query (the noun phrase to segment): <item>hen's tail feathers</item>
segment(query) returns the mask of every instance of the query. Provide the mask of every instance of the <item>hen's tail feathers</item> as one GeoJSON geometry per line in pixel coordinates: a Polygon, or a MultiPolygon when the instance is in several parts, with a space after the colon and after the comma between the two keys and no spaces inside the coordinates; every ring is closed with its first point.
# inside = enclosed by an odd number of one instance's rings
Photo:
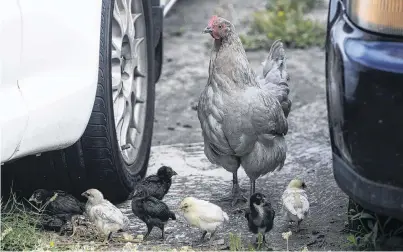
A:
{"type": "Polygon", "coordinates": [[[287,118],[291,108],[291,101],[288,97],[289,93],[289,76],[287,71],[285,51],[281,40],[276,40],[272,45],[267,58],[263,63],[263,75],[257,77],[258,82],[260,86],[268,90],[275,96],[276,96],[282,106],[285,115],[287,118]]]}
{"type": "Polygon", "coordinates": [[[223,212],[224,221],[227,221],[228,223],[229,219],[229,218],[226,212],[223,212]]]}
{"type": "Polygon", "coordinates": [[[170,217],[172,220],[176,220],[176,216],[175,213],[171,212],[170,213],[170,217]]]}

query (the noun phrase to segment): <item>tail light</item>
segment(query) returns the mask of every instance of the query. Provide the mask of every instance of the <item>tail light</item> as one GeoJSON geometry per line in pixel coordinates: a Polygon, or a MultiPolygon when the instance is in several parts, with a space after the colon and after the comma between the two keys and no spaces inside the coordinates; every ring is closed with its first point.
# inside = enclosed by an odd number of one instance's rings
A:
{"type": "Polygon", "coordinates": [[[366,30],[390,35],[394,35],[403,36],[403,0],[349,0],[347,4],[347,13],[352,22],[353,22],[358,26],[366,30]]]}

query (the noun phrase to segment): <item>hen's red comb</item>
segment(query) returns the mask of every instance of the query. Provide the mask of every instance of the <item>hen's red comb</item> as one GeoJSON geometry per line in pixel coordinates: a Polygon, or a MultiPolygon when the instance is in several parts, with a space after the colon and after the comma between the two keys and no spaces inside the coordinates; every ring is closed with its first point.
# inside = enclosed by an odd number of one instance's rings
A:
{"type": "Polygon", "coordinates": [[[214,22],[218,19],[218,16],[214,15],[210,18],[208,25],[208,26],[212,26],[214,22]]]}

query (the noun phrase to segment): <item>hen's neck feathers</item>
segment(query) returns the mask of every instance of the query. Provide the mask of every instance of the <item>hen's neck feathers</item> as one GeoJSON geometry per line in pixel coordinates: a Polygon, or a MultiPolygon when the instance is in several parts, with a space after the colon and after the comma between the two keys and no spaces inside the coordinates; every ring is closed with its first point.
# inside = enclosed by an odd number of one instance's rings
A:
{"type": "Polygon", "coordinates": [[[209,73],[210,76],[208,84],[222,91],[229,91],[234,89],[244,89],[251,86],[258,86],[255,80],[255,73],[251,68],[242,44],[236,32],[231,32],[227,37],[220,40],[214,40],[214,43],[211,54],[209,73]]]}

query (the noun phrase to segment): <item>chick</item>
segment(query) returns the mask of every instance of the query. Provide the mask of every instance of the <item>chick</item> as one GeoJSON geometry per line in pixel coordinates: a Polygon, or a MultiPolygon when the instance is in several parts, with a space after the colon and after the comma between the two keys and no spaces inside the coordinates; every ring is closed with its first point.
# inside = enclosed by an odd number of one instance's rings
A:
{"type": "Polygon", "coordinates": [[[266,196],[261,193],[254,193],[249,200],[249,209],[246,210],[245,217],[248,222],[248,226],[250,231],[255,234],[261,233],[263,236],[263,242],[266,243],[265,234],[269,232],[273,228],[273,224],[275,215],[275,212],[271,206],[270,202],[266,201],[266,196]]]}
{"type": "Polygon", "coordinates": [[[158,200],[162,200],[164,196],[168,193],[172,183],[172,177],[178,174],[169,166],[161,166],[158,170],[156,175],[151,175],[147,177],[138,184],[133,191],[129,196],[129,199],[131,199],[140,191],[146,191],[148,195],[152,196],[158,199],[158,200]]]}
{"type": "Polygon", "coordinates": [[[78,214],[83,214],[84,210],[84,204],[77,199],[73,196],[63,191],[59,190],[55,190],[37,189],[32,195],[28,201],[33,202],[39,206],[43,206],[46,213],[50,215],[65,215],[70,216],[78,214]]]}
{"type": "Polygon", "coordinates": [[[180,204],[180,209],[183,213],[184,217],[189,224],[202,230],[203,232],[202,236],[200,241],[203,241],[206,234],[208,232],[212,233],[210,234],[210,241],[214,235],[216,231],[218,226],[222,225],[225,221],[229,221],[229,218],[226,212],[225,212],[218,206],[207,201],[198,199],[193,197],[185,197],[180,204]]]}
{"type": "Polygon", "coordinates": [[[169,219],[176,220],[176,216],[169,208],[165,203],[152,196],[147,195],[144,191],[137,194],[132,200],[132,210],[135,215],[147,225],[147,232],[144,237],[145,240],[149,235],[154,227],[155,226],[161,229],[162,233],[161,239],[165,239],[164,228],[169,219]]]}
{"type": "Polygon", "coordinates": [[[102,193],[96,189],[90,189],[81,194],[88,199],[85,207],[85,211],[88,216],[90,220],[97,228],[100,232],[107,236],[105,241],[109,241],[111,238],[113,232],[124,231],[128,229],[129,225],[129,219],[115,206],[110,202],[104,198],[102,193]]]}
{"type": "Polygon", "coordinates": [[[62,230],[66,224],[70,221],[73,215],[79,214],[83,214],[85,209],[84,204],[77,199],[73,196],[63,191],[59,190],[54,190],[38,189],[30,196],[29,202],[33,202],[36,206],[40,207],[41,215],[39,223],[40,227],[45,230],[58,232],[62,230]]]}
{"type": "Polygon", "coordinates": [[[298,179],[292,179],[282,196],[282,201],[284,216],[289,222],[297,222],[297,232],[300,228],[300,224],[304,218],[308,215],[309,209],[309,203],[307,195],[304,189],[306,188],[306,184],[302,181],[298,179]]]}

